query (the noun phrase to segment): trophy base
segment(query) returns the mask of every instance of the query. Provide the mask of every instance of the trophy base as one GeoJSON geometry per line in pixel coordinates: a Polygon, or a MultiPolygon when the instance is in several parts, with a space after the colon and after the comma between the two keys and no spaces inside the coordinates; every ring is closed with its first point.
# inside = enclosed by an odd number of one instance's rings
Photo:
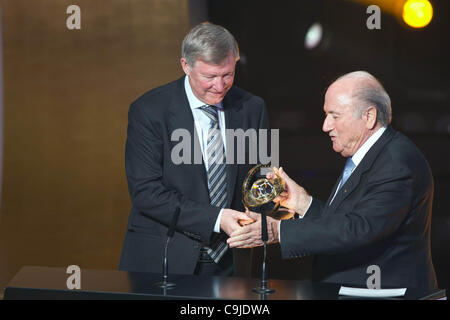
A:
{"type": "Polygon", "coordinates": [[[270,294],[275,292],[275,290],[270,288],[262,287],[256,287],[258,288],[253,288],[252,291],[259,294],[270,294]]]}
{"type": "Polygon", "coordinates": [[[170,289],[174,288],[176,285],[175,283],[162,281],[160,282],[154,283],[153,286],[156,286],[161,288],[170,289]]]}

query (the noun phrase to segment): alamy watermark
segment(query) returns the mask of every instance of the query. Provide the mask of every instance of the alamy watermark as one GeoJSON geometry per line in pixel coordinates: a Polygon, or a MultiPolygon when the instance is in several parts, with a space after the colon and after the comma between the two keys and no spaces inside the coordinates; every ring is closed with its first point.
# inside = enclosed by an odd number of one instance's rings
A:
{"type": "Polygon", "coordinates": [[[379,266],[377,265],[370,265],[369,267],[368,265],[366,272],[367,274],[371,274],[368,278],[366,282],[367,288],[370,289],[381,289],[381,270],[379,266]]]}
{"type": "Polygon", "coordinates": [[[66,13],[71,15],[66,19],[66,25],[69,30],[77,30],[81,29],[81,10],[79,6],[77,5],[71,5],[67,7],[66,12],[66,13]]]}
{"type": "Polygon", "coordinates": [[[379,6],[375,5],[371,5],[367,7],[366,12],[368,14],[372,14],[367,18],[366,22],[366,25],[369,30],[380,29],[381,29],[381,11],[379,6]]]}
{"type": "MultiPolygon", "coordinates": [[[[226,148],[225,157],[222,155],[216,155],[215,159],[215,163],[221,164],[225,162],[227,164],[244,164],[271,163],[272,167],[279,167],[279,129],[254,129],[252,128],[245,131],[242,129],[226,129],[225,134],[226,148]],[[270,137],[270,145],[269,144],[269,135],[270,137]],[[270,147],[270,154],[268,154],[270,147]]],[[[171,141],[178,142],[172,149],[171,154],[171,162],[177,165],[184,164],[202,164],[203,160],[202,151],[200,146],[197,132],[194,129],[194,137],[191,137],[191,133],[186,129],[180,128],[173,131],[171,135],[171,141]],[[192,156],[192,149],[194,153],[192,156]]],[[[213,135],[220,135],[221,131],[217,129],[211,129],[213,135]]]]}
{"type": "Polygon", "coordinates": [[[77,265],[71,265],[67,267],[66,272],[68,274],[72,274],[67,278],[66,285],[69,290],[79,289],[77,290],[81,289],[81,270],[79,266],[77,265]]]}

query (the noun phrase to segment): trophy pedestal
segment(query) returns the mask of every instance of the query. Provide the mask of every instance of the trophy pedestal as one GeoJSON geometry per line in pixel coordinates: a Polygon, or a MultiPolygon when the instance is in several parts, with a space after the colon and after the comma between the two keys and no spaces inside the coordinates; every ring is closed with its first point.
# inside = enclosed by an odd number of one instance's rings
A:
{"type": "Polygon", "coordinates": [[[267,287],[267,277],[266,262],[267,240],[267,230],[266,215],[262,213],[262,228],[263,226],[262,234],[264,246],[264,253],[262,266],[261,285],[258,287],[252,289],[253,292],[261,294],[270,294],[275,292],[275,290],[267,287]]]}

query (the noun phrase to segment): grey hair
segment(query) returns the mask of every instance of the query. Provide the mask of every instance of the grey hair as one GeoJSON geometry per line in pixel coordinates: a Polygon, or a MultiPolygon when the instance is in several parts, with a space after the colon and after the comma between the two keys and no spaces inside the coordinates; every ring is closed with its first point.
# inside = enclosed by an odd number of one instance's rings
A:
{"type": "Polygon", "coordinates": [[[369,73],[365,71],[356,71],[344,75],[338,78],[337,80],[348,78],[354,78],[360,80],[356,82],[353,92],[352,97],[357,99],[362,104],[355,105],[355,111],[358,118],[369,106],[375,106],[377,113],[377,122],[384,126],[391,124],[392,116],[391,99],[382,85],[379,80],[369,73]]]}
{"type": "Polygon", "coordinates": [[[221,26],[206,22],[194,27],[185,37],[182,43],[182,50],[181,54],[191,68],[194,67],[196,61],[200,59],[209,64],[219,64],[225,60],[231,52],[234,56],[235,60],[239,60],[239,50],[237,42],[231,33],[221,26]]]}

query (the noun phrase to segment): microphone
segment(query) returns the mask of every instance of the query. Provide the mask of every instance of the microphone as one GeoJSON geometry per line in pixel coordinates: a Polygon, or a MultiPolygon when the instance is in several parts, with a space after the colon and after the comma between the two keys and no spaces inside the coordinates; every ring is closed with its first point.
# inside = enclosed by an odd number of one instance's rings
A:
{"type": "Polygon", "coordinates": [[[156,283],[153,285],[160,287],[160,288],[169,289],[175,287],[176,284],[172,282],[167,282],[168,276],[168,260],[167,256],[168,248],[169,243],[172,238],[174,234],[180,213],[180,209],[181,208],[177,207],[174,214],[172,218],[172,220],[167,233],[167,239],[164,252],[163,267],[163,277],[162,281],[156,283]]]}

